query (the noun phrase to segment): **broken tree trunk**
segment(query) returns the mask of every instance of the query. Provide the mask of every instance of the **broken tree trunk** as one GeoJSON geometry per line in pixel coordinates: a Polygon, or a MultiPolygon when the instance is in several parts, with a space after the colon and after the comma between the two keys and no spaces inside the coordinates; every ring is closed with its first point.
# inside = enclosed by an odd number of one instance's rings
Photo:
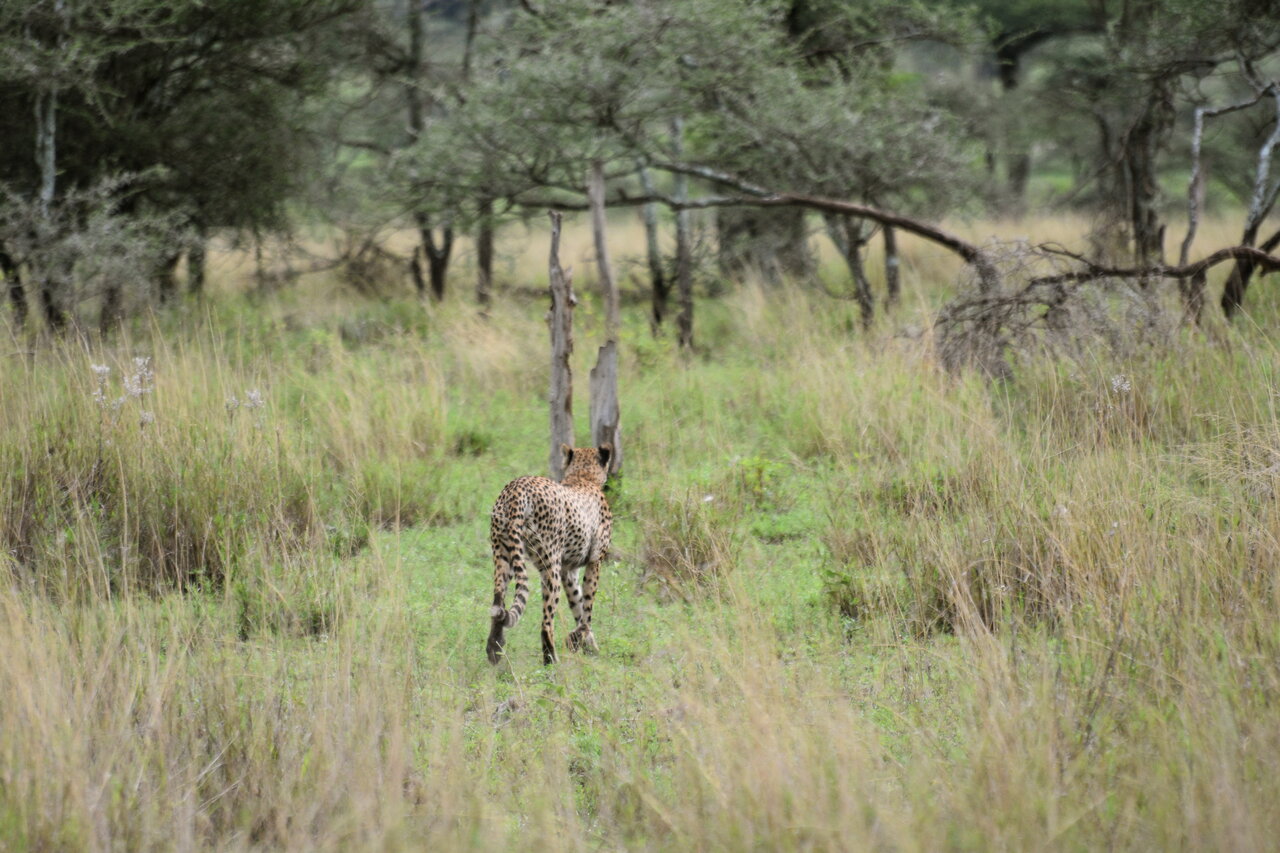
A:
{"type": "Polygon", "coordinates": [[[610,262],[605,233],[605,185],[603,163],[597,159],[591,165],[588,188],[594,245],[605,306],[606,342],[599,350],[596,364],[590,375],[590,415],[592,442],[596,447],[606,444],[613,446],[609,464],[609,474],[619,474],[623,456],[620,435],[620,412],[617,387],[618,349],[617,345],[620,323],[619,295],[610,262]]]}
{"type": "Polygon", "coordinates": [[[564,477],[565,458],[561,450],[562,445],[574,446],[572,411],[572,373],[570,361],[573,349],[572,332],[572,314],[576,301],[572,290],[571,275],[561,268],[559,260],[559,245],[561,225],[561,214],[552,210],[551,215],[551,243],[549,259],[549,286],[551,306],[548,315],[552,349],[550,391],[550,446],[549,467],[551,479],[559,481],[564,477]]]}

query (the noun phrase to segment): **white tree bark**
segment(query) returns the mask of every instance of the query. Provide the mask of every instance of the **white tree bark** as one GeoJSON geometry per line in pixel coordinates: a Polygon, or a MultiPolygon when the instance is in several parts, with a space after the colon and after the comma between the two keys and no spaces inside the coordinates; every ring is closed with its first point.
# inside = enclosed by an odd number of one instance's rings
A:
{"type": "Polygon", "coordinates": [[[592,229],[601,286],[605,304],[606,342],[599,350],[596,364],[590,375],[590,417],[593,446],[612,445],[609,469],[611,474],[620,473],[623,457],[620,429],[620,409],[618,397],[618,337],[620,325],[620,308],[618,292],[609,257],[605,227],[605,187],[603,163],[598,160],[592,162],[588,184],[592,229]]]}
{"type": "Polygon", "coordinates": [[[607,341],[616,341],[620,324],[620,305],[616,281],[614,277],[606,239],[605,204],[605,184],[603,161],[595,160],[591,165],[588,180],[588,188],[593,238],[601,289],[604,300],[607,341]]]}
{"type": "Polygon", "coordinates": [[[550,445],[549,468],[551,479],[558,481],[563,478],[565,461],[561,446],[574,444],[572,409],[572,371],[570,361],[573,349],[572,330],[572,314],[576,301],[572,290],[571,273],[562,270],[559,260],[559,245],[561,226],[561,214],[551,211],[551,243],[549,261],[549,285],[551,306],[548,315],[552,349],[549,403],[550,407],[550,445]]]}

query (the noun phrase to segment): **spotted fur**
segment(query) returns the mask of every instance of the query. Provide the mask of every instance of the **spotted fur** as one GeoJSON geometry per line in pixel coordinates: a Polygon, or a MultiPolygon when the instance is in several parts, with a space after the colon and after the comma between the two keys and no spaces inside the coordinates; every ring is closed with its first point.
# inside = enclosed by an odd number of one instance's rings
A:
{"type": "Polygon", "coordinates": [[[612,516],[603,491],[612,449],[609,444],[596,448],[572,448],[562,444],[567,469],[562,483],[543,477],[521,477],[505,485],[492,510],[491,541],[494,558],[494,594],[487,650],[489,660],[496,664],[504,652],[504,630],[516,626],[527,603],[529,591],[527,564],[533,563],[541,575],[543,596],[542,641],[544,664],[557,661],[554,643],[555,612],[563,583],[577,625],[566,638],[569,650],[597,651],[597,645],[591,630],[592,608],[599,581],[599,570],[611,544],[612,516]],[[514,577],[515,593],[511,609],[504,607],[507,587],[514,577]],[[578,575],[585,568],[581,584],[578,575]]]}

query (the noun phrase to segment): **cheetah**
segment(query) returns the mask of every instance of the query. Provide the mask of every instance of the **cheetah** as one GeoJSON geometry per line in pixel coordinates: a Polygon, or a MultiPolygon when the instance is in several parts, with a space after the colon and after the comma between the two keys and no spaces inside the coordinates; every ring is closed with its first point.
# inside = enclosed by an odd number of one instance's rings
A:
{"type": "Polygon", "coordinates": [[[517,478],[504,486],[492,510],[490,539],[494,558],[494,593],[487,649],[489,662],[498,663],[504,652],[504,631],[517,625],[530,595],[526,562],[532,562],[542,576],[543,610],[541,633],[544,664],[557,662],[554,640],[555,613],[563,580],[577,625],[566,638],[569,650],[594,652],[599,649],[591,630],[591,613],[599,579],[599,569],[611,545],[612,515],[603,491],[613,447],[606,444],[596,448],[560,447],[565,456],[565,474],[562,482],[535,476],[517,478]],[[505,593],[513,576],[516,588],[511,609],[505,609],[505,593]],[[581,585],[578,572],[585,567],[581,585]]]}

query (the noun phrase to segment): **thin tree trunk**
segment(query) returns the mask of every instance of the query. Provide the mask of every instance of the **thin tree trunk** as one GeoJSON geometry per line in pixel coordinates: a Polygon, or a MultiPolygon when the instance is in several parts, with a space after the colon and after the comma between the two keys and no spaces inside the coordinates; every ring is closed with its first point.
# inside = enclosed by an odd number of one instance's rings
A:
{"type": "MultiPolygon", "coordinates": [[[[1268,88],[1274,99],[1276,112],[1275,126],[1259,151],[1252,194],[1241,245],[1251,246],[1255,244],[1260,227],[1275,204],[1280,193],[1280,180],[1273,187],[1270,182],[1270,163],[1274,149],[1280,142],[1280,85],[1273,83],[1268,88]]],[[[1221,306],[1227,318],[1232,318],[1242,306],[1244,296],[1256,266],[1250,259],[1241,258],[1236,261],[1225,285],[1221,306]]]]}
{"type": "Polygon", "coordinates": [[[39,295],[42,311],[47,325],[55,332],[62,332],[67,326],[67,316],[55,292],[56,288],[51,275],[47,273],[40,283],[39,295]]]}
{"type": "MultiPolygon", "coordinates": [[[[1003,131],[1004,152],[1007,164],[1006,183],[1006,202],[1010,211],[1020,217],[1025,211],[1026,192],[1031,168],[1031,157],[1025,147],[1015,151],[1011,140],[1010,125],[1006,120],[1003,131]]],[[[1008,99],[1017,88],[1020,81],[1019,75],[1023,53],[1040,39],[1012,38],[1006,34],[995,52],[995,60],[1003,94],[1008,99]]]]}
{"type": "Polygon", "coordinates": [[[56,138],[57,116],[57,94],[56,89],[37,95],[34,106],[36,125],[36,157],[41,177],[39,193],[40,210],[42,219],[49,220],[56,191],[56,138]]]}
{"type": "Polygon", "coordinates": [[[885,225],[883,229],[884,257],[886,292],[886,305],[890,307],[898,302],[900,295],[900,258],[897,246],[895,229],[891,226],[885,225]]]}
{"type": "Polygon", "coordinates": [[[0,272],[4,277],[10,303],[13,308],[16,327],[21,328],[25,325],[28,314],[28,307],[25,289],[18,264],[14,260],[7,252],[0,250],[0,272]]]}
{"type": "Polygon", "coordinates": [[[172,298],[177,289],[176,271],[181,255],[173,254],[161,260],[155,272],[155,280],[160,304],[165,304],[172,298]]]}
{"type": "Polygon", "coordinates": [[[863,329],[869,328],[873,320],[874,306],[870,283],[866,275],[862,257],[862,251],[868,238],[862,230],[862,223],[854,217],[829,214],[823,217],[829,237],[838,249],[850,272],[853,285],[854,299],[858,305],[863,329]]]}
{"type": "Polygon", "coordinates": [[[101,334],[106,335],[119,324],[122,315],[121,304],[121,286],[116,282],[110,282],[105,289],[99,315],[99,330],[101,334]]]}
{"type": "Polygon", "coordinates": [[[1157,158],[1162,139],[1171,129],[1174,115],[1168,81],[1155,81],[1138,119],[1124,136],[1122,165],[1128,200],[1130,229],[1132,233],[1134,258],[1137,266],[1144,267],[1164,264],[1163,246],[1165,229],[1159,214],[1160,193],[1157,178],[1157,158]]]}
{"type": "MultiPolygon", "coordinates": [[[[45,240],[52,240],[52,208],[56,193],[56,154],[57,94],[56,89],[37,95],[34,106],[36,130],[36,158],[41,178],[38,198],[41,218],[45,226],[45,240]]],[[[62,283],[58,272],[53,269],[57,261],[47,260],[39,271],[39,295],[42,309],[47,325],[56,332],[65,329],[67,320],[58,292],[62,283]]]]}
{"type": "MultiPolygon", "coordinates": [[[[641,207],[646,236],[647,259],[651,283],[651,321],[655,333],[659,330],[665,318],[670,287],[669,283],[666,279],[659,243],[657,208],[656,203],[650,202],[641,207]]],[[[657,195],[650,171],[642,166],[639,171],[642,188],[646,195],[657,195]]]]}
{"type": "Polygon", "coordinates": [[[550,329],[552,354],[549,401],[550,405],[550,445],[549,468],[551,480],[563,480],[565,463],[562,445],[573,446],[572,387],[571,357],[573,349],[572,326],[572,314],[576,301],[572,288],[571,276],[561,268],[559,260],[559,246],[561,227],[561,213],[551,210],[551,243],[549,259],[549,289],[551,306],[547,316],[550,329]]]}
{"type": "MultiPolygon", "coordinates": [[[[416,217],[421,241],[421,249],[427,260],[430,294],[433,300],[439,302],[445,297],[446,281],[454,240],[454,234],[451,226],[446,224],[441,230],[441,238],[438,244],[435,239],[434,230],[427,214],[418,213],[416,217]]],[[[424,294],[420,267],[414,279],[420,295],[424,294]]]]}
{"type": "Polygon", "coordinates": [[[203,297],[206,282],[207,248],[207,232],[203,225],[197,225],[193,241],[187,250],[187,266],[188,292],[198,297],[203,297]]]}
{"type": "Polygon", "coordinates": [[[621,472],[623,455],[620,430],[620,410],[617,386],[618,358],[618,338],[620,327],[620,307],[618,291],[609,256],[605,228],[605,181],[602,161],[597,160],[592,162],[588,180],[588,191],[594,244],[605,309],[606,341],[598,352],[596,365],[590,373],[591,400],[590,405],[590,419],[593,444],[598,447],[607,444],[612,446],[608,472],[615,475],[621,472]]]}
{"type": "Polygon", "coordinates": [[[442,301],[445,295],[447,274],[453,242],[453,233],[451,228],[444,228],[441,246],[437,247],[432,243],[425,247],[428,260],[430,286],[432,297],[437,302],[442,301]]]}
{"type": "Polygon", "coordinates": [[[492,217],[493,207],[491,200],[485,199],[480,204],[480,219],[476,239],[477,263],[477,301],[481,308],[481,312],[487,314],[492,298],[494,238],[494,230],[492,217]]]}
{"type": "Polygon", "coordinates": [[[606,341],[616,341],[620,324],[620,308],[618,291],[611,264],[606,237],[605,183],[603,161],[597,160],[592,162],[588,178],[588,192],[591,211],[592,233],[605,312],[606,341]]]}
{"type": "Polygon", "coordinates": [[[413,251],[410,261],[410,272],[414,283],[415,291],[419,299],[425,299],[427,287],[426,281],[423,275],[421,260],[422,251],[420,246],[413,251]]]}
{"type": "MultiPolygon", "coordinates": [[[[678,343],[682,349],[692,349],[694,345],[694,310],[692,276],[692,242],[688,210],[679,210],[676,215],[676,272],[679,308],[677,323],[678,343]]],[[[676,183],[681,183],[684,179],[678,179],[676,183]]]]}
{"type": "MultiPolygon", "coordinates": [[[[417,86],[417,80],[422,66],[424,42],[422,16],[422,3],[414,0],[408,4],[409,56],[409,79],[404,86],[409,122],[409,143],[418,140],[425,125],[425,113],[420,90],[417,86]]],[[[429,215],[419,211],[415,216],[421,239],[421,249],[427,260],[430,291],[432,297],[436,302],[442,300],[445,294],[447,273],[453,245],[453,232],[451,226],[447,224],[443,227],[440,244],[436,243],[429,215]]],[[[415,284],[421,297],[424,291],[420,265],[414,269],[415,284]]]]}
{"type": "MultiPolygon", "coordinates": [[[[691,350],[694,345],[694,316],[692,266],[692,238],[688,210],[681,208],[676,211],[676,273],[679,308],[677,321],[678,343],[682,349],[691,350]]],[[[676,158],[683,158],[683,119],[677,118],[671,122],[671,134],[676,158]]],[[[674,184],[674,199],[682,204],[688,200],[688,178],[683,172],[676,172],[674,184]]]]}

